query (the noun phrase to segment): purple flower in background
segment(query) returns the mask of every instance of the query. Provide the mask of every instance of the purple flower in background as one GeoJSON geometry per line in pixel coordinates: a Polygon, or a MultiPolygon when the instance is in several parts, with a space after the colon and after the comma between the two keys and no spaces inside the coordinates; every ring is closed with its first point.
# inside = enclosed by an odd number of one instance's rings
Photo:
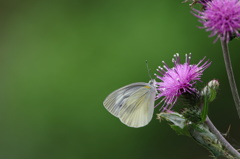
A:
{"type": "Polygon", "coordinates": [[[181,3],[185,3],[191,1],[191,2],[190,6],[194,6],[193,5],[198,3],[203,4],[207,3],[208,2],[212,0],[186,0],[181,3]]]}
{"type": "Polygon", "coordinates": [[[163,68],[159,66],[157,70],[162,76],[155,74],[156,77],[162,81],[160,82],[156,82],[156,86],[159,93],[157,96],[157,99],[163,97],[163,98],[159,104],[163,102],[164,102],[163,106],[160,108],[164,111],[172,108],[175,103],[180,95],[184,93],[189,93],[191,94],[196,92],[197,91],[193,86],[196,82],[197,81],[201,81],[200,78],[206,68],[210,66],[211,62],[207,61],[205,62],[201,65],[205,58],[204,58],[197,64],[190,65],[191,55],[192,54],[186,55],[185,63],[183,64],[180,63],[180,58],[178,53],[173,56],[174,57],[172,61],[174,63],[174,67],[172,68],[168,67],[166,63],[163,61],[164,66],[163,67],[163,68]]]}
{"type": "Polygon", "coordinates": [[[203,5],[205,5],[207,3],[213,1],[211,0],[200,0],[197,2],[203,5]]]}
{"type": "Polygon", "coordinates": [[[219,38],[222,40],[226,40],[228,43],[232,36],[237,35],[235,36],[240,36],[239,29],[240,31],[240,1],[238,0],[213,0],[206,3],[203,11],[198,11],[200,10],[193,9],[197,14],[193,13],[194,15],[200,19],[200,21],[203,25],[202,29],[206,29],[206,31],[211,31],[210,37],[217,35],[217,37],[214,42],[216,42],[219,38]]]}

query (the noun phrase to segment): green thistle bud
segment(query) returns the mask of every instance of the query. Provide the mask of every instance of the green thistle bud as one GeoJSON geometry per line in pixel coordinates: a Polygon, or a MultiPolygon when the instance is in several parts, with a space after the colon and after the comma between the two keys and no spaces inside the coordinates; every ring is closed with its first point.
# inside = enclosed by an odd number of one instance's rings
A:
{"type": "Polygon", "coordinates": [[[207,97],[207,99],[210,103],[211,102],[216,98],[217,91],[219,87],[219,83],[218,80],[214,80],[216,79],[212,80],[209,82],[208,82],[207,86],[205,86],[201,92],[201,95],[205,97],[207,97]]]}

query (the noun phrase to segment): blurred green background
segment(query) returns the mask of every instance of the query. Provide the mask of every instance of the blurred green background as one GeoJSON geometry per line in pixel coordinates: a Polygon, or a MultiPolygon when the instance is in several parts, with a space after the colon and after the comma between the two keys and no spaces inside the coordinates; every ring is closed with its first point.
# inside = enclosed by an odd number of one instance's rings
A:
{"type": "MultiPolygon", "coordinates": [[[[158,65],[162,66],[161,61],[165,61],[172,67],[171,60],[174,53],[179,52],[182,56],[186,53],[192,52],[192,62],[196,63],[205,56],[213,62],[210,68],[206,70],[202,79],[204,83],[199,83],[199,87],[214,78],[219,79],[220,83],[220,89],[216,100],[211,104],[209,116],[221,132],[226,132],[231,123],[231,129],[230,133],[231,141],[235,146],[239,146],[240,136],[240,124],[231,95],[223,61],[220,43],[213,44],[214,38],[208,38],[209,33],[196,27],[201,25],[191,13],[188,4],[184,4],[179,1],[162,1],[158,0],[140,1],[85,0],[47,1],[1,1],[0,18],[0,157],[4,159],[90,159],[98,158],[102,159],[144,159],[148,158],[155,159],[198,159],[209,158],[210,153],[190,139],[184,136],[179,136],[164,122],[160,122],[154,118],[146,127],[136,129],[125,126],[120,121],[105,110],[102,103],[106,96],[114,90],[125,85],[136,82],[149,82],[145,61],[148,60],[153,75],[158,65]]],[[[239,58],[240,40],[234,40],[230,45],[231,56],[237,84],[240,86],[239,58]]],[[[159,112],[157,108],[155,114],[159,112]]]]}

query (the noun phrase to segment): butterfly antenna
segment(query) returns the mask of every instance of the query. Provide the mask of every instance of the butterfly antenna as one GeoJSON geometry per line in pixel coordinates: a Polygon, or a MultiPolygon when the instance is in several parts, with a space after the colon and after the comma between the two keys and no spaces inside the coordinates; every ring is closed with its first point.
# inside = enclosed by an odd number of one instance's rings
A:
{"type": "Polygon", "coordinates": [[[151,72],[151,69],[149,69],[148,62],[146,59],[146,65],[148,73],[149,76],[151,80],[153,79],[150,72],[151,72]]]}

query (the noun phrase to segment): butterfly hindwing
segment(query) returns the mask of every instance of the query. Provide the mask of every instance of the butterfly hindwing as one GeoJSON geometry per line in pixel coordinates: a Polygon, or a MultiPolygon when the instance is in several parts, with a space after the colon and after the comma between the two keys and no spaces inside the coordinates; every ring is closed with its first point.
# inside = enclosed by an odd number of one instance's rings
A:
{"type": "Polygon", "coordinates": [[[155,87],[148,84],[140,88],[136,91],[128,98],[126,100],[122,106],[119,113],[119,117],[121,121],[125,124],[130,127],[141,127],[147,125],[151,120],[153,115],[154,109],[154,103],[156,94],[156,90],[155,87]]]}

